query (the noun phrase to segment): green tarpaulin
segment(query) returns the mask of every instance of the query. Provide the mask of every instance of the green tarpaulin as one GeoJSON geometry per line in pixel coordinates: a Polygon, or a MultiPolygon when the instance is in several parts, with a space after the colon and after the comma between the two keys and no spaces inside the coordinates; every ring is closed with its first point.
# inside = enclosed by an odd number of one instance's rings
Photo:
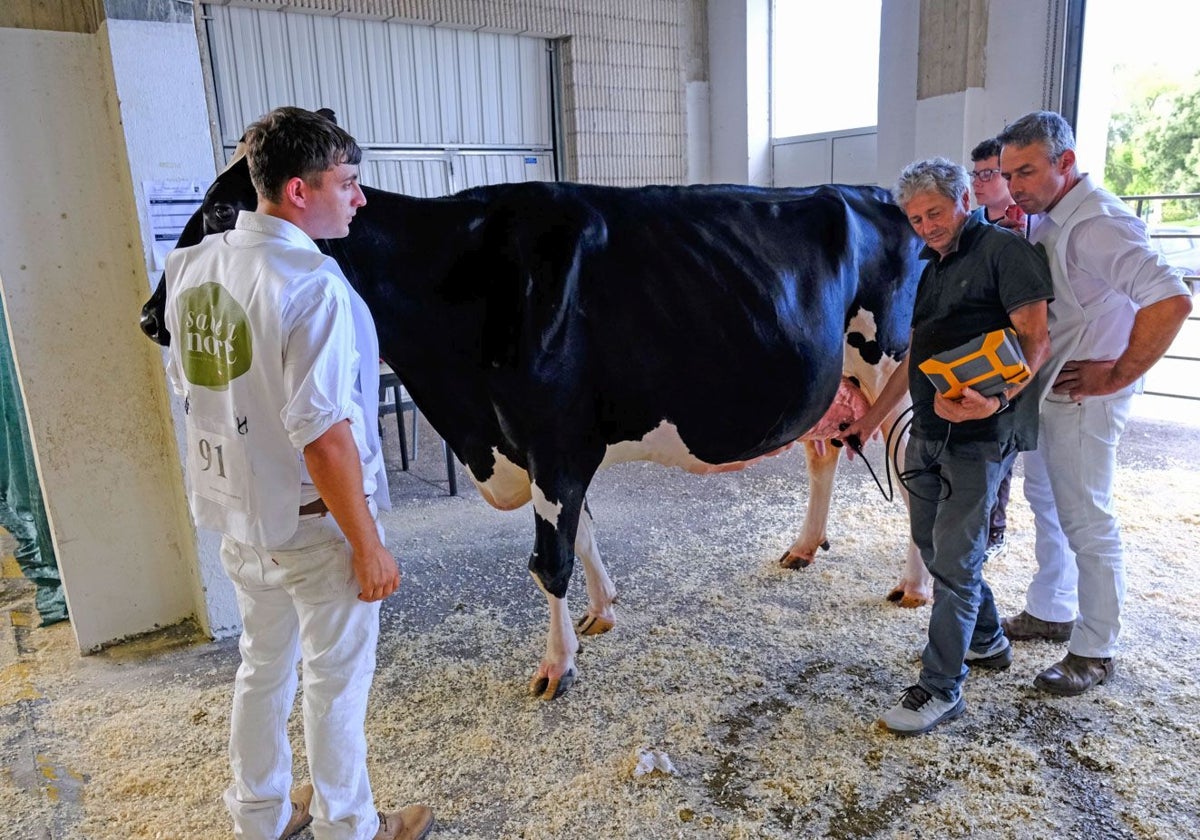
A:
{"type": "Polygon", "coordinates": [[[5,311],[0,306],[0,416],[4,438],[0,442],[0,525],[16,539],[15,557],[25,577],[37,585],[36,604],[44,625],[67,619],[67,610],[46,516],[8,334],[5,311]]]}

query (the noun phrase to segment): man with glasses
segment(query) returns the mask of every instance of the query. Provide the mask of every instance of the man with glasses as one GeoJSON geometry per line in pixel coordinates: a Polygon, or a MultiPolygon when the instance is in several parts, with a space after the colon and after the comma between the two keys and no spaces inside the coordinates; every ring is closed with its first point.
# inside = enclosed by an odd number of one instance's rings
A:
{"type": "MultiPolygon", "coordinates": [[[[969,173],[974,197],[977,205],[983,209],[983,216],[987,222],[1011,229],[1024,236],[1026,215],[1011,199],[1007,183],[1001,175],[1000,162],[1001,146],[995,138],[988,138],[977,145],[971,152],[973,167],[969,173]]],[[[1011,466],[1000,483],[997,493],[996,503],[990,515],[988,537],[985,553],[988,560],[996,559],[1004,555],[1007,549],[1006,534],[1006,511],[1010,496],[1012,470],[1011,466]]]]}
{"type": "Polygon", "coordinates": [[[972,169],[969,173],[974,197],[978,206],[984,208],[985,218],[989,223],[1008,228],[1024,235],[1026,220],[1025,212],[1012,200],[1007,183],[1001,175],[1000,160],[1001,144],[994,138],[989,138],[979,143],[971,152],[972,169]]]}

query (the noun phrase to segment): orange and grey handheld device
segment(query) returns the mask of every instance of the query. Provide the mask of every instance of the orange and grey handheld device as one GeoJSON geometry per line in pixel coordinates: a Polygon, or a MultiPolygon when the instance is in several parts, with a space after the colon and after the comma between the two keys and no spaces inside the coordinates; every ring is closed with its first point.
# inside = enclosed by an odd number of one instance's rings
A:
{"type": "Polygon", "coordinates": [[[960,397],[964,387],[970,387],[986,396],[994,396],[1009,386],[1026,381],[1031,374],[1015,331],[1011,328],[1003,328],[982,335],[958,347],[936,354],[918,365],[942,395],[953,400],[960,397]]]}

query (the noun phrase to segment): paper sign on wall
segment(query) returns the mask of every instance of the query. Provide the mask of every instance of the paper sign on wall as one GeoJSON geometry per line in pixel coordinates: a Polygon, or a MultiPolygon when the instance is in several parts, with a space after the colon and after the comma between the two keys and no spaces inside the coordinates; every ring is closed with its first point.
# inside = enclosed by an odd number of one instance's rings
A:
{"type": "Polygon", "coordinates": [[[163,270],[166,256],[175,246],[188,220],[201,205],[209,184],[201,181],[175,180],[145,181],[143,185],[148,204],[152,239],[152,247],[154,270],[163,270]]]}

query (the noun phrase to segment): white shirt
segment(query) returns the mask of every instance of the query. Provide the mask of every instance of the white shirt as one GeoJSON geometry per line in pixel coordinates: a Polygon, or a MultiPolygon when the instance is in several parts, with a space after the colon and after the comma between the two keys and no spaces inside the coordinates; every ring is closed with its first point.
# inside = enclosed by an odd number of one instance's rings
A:
{"type": "Polygon", "coordinates": [[[1048,213],[1038,214],[1030,220],[1030,240],[1046,247],[1056,298],[1049,305],[1050,357],[1042,371],[1045,395],[1050,399],[1070,399],[1049,391],[1064,363],[1072,359],[1115,360],[1126,350],[1137,310],[1168,298],[1187,293],[1178,269],[1171,268],[1148,243],[1145,226],[1121,200],[1099,187],[1086,174],[1048,213]]]}
{"type": "Polygon", "coordinates": [[[251,544],[277,546],[295,531],[299,506],[319,497],[302,458],[302,450],[338,422],[348,419],[363,469],[364,495],[373,497],[380,508],[389,508],[386,477],[378,431],[378,344],[373,322],[362,298],[351,288],[335,262],[323,254],[302,230],[279,218],[243,210],[233,231],[207,237],[201,244],[172,253],[168,266],[167,322],[173,336],[168,372],[177,391],[188,397],[189,483],[197,522],[251,544]],[[214,363],[212,339],[228,335],[239,338],[214,363]],[[215,451],[221,458],[219,473],[209,468],[215,451]]]}

